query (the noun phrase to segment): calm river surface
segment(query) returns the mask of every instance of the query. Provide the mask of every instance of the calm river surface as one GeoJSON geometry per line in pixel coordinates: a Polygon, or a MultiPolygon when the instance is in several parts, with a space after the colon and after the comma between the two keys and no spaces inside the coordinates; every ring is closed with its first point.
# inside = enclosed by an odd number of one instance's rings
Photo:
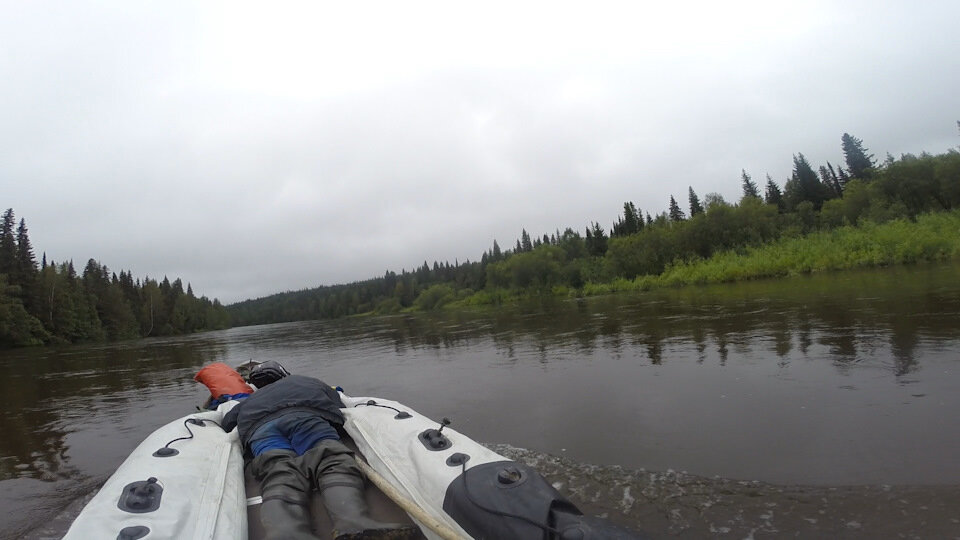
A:
{"type": "Polygon", "coordinates": [[[960,502],[960,266],[940,265],[842,273],[775,281],[651,292],[643,295],[560,301],[486,311],[349,319],[239,328],[204,334],[98,346],[0,351],[0,433],[0,538],[59,536],[88,497],[140,441],[158,426],[191,412],[207,395],[191,378],[199,367],[214,360],[236,365],[249,360],[279,360],[291,370],[343,386],[349,394],[389,397],[434,418],[450,417],[454,428],[512,457],[536,464],[561,490],[590,511],[662,535],[793,535],[960,534],[957,512],[936,505],[960,502]]]}

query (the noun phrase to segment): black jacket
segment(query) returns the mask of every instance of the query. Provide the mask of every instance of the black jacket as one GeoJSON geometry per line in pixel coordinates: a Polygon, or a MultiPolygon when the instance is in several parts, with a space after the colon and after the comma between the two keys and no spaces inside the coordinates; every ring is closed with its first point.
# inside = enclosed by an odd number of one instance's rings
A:
{"type": "Polygon", "coordinates": [[[343,426],[344,418],[340,410],[344,406],[337,391],[322,381],[314,378],[298,375],[290,375],[258,390],[248,397],[242,400],[224,416],[222,424],[224,430],[229,432],[237,426],[241,440],[246,448],[250,438],[260,425],[287,412],[295,410],[308,410],[314,412],[335,426],[343,426]]]}

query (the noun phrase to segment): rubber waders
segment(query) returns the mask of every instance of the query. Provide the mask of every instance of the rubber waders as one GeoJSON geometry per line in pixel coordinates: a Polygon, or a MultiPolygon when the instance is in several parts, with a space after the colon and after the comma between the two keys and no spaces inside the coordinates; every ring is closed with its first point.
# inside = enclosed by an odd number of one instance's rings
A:
{"type": "Polygon", "coordinates": [[[256,457],[251,463],[253,475],[260,481],[263,502],[260,508],[261,520],[268,540],[319,540],[311,531],[309,510],[310,480],[299,471],[296,463],[297,457],[295,452],[288,450],[270,450],[256,457]]]}
{"type": "Polygon", "coordinates": [[[368,508],[364,498],[362,488],[338,483],[324,488],[320,495],[333,523],[333,536],[335,540],[382,539],[399,540],[405,540],[418,538],[419,529],[415,526],[396,523],[386,523],[375,520],[370,517],[368,508]]]}

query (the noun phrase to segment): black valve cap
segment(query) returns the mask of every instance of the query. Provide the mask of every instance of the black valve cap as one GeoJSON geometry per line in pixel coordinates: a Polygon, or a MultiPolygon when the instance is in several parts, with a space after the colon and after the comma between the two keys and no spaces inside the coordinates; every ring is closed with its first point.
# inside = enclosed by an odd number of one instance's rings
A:
{"type": "Polygon", "coordinates": [[[446,463],[448,466],[455,467],[460,466],[465,463],[470,459],[469,455],[462,453],[454,453],[447,458],[446,463]]]}
{"type": "Polygon", "coordinates": [[[117,536],[117,540],[137,540],[146,536],[151,530],[145,526],[129,526],[122,529],[117,536]]]}
{"type": "Polygon", "coordinates": [[[521,480],[522,474],[520,470],[515,467],[509,467],[500,470],[498,473],[498,483],[505,485],[511,485],[521,480]]]}
{"type": "Polygon", "coordinates": [[[179,454],[179,451],[175,449],[167,447],[162,447],[152,454],[155,457],[171,457],[179,454]]]}

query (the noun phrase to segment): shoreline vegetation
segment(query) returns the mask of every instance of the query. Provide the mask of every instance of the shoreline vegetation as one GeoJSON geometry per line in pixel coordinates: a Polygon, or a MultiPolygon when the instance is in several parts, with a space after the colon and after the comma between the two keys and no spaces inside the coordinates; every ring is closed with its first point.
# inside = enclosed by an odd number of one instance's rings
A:
{"type": "Polygon", "coordinates": [[[631,281],[617,280],[611,283],[585,284],[584,296],[607,294],[622,291],[644,291],[657,288],[737,282],[758,279],[781,278],[826,271],[835,271],[960,259],[960,210],[947,213],[935,213],[918,216],[915,222],[903,219],[881,224],[866,221],[860,226],[845,226],[834,230],[817,232],[806,236],[782,239],[760,246],[718,253],[705,260],[684,261],[668,266],[662,274],[641,276],[631,281]]]}
{"type": "Polygon", "coordinates": [[[673,287],[781,277],[817,272],[960,259],[960,152],[954,149],[942,154],[904,154],[898,159],[888,154],[880,164],[857,137],[844,133],[841,139],[844,167],[828,162],[815,170],[802,153],[794,155],[792,175],[781,185],[767,175],[765,184],[759,184],[744,170],[739,181],[743,196],[733,204],[714,192],[700,198],[691,185],[687,189],[687,212],[670,196],[668,210],[653,216],[628,200],[608,232],[594,221],[582,232],[570,228],[536,237],[523,230],[512,249],[502,249],[496,240],[478,261],[433,263],[359,282],[282,293],[228,305],[233,326],[499,305],[540,297],[581,297],[673,287]]]}
{"type": "MultiPolygon", "coordinates": [[[[781,239],[758,246],[720,252],[707,259],[698,259],[668,264],[662,274],[642,275],[632,279],[617,278],[609,282],[587,282],[580,290],[561,285],[555,286],[549,291],[520,291],[505,289],[478,292],[467,297],[442,303],[443,310],[514,303],[536,296],[575,297],[599,296],[627,292],[643,292],[657,289],[739,282],[763,279],[786,278],[813,273],[905,265],[926,262],[943,262],[960,259],[960,210],[920,215],[915,221],[901,219],[881,224],[865,222],[859,226],[844,226],[837,229],[812,233],[808,235],[781,239]]],[[[418,311],[417,307],[410,307],[407,311],[418,311]]]]}

